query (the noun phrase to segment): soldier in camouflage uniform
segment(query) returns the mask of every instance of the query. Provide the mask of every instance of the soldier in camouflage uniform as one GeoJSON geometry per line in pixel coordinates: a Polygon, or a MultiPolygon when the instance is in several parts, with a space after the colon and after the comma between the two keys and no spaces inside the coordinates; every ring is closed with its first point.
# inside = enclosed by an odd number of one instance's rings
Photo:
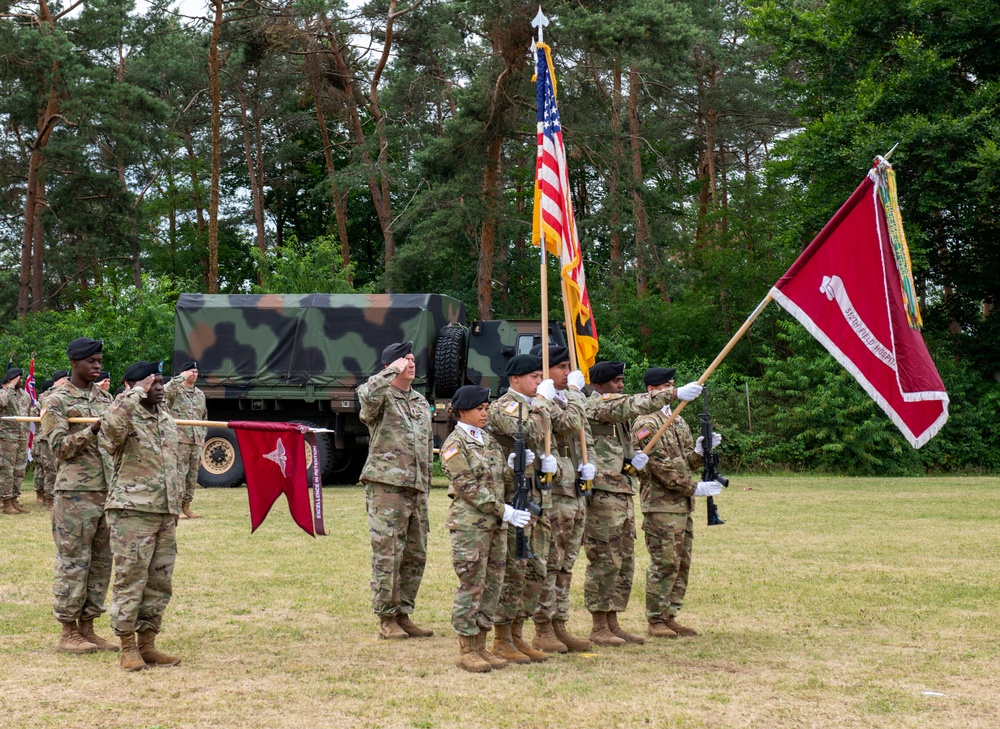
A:
{"type": "MultiPolygon", "coordinates": [[[[677,624],[676,617],[682,606],[690,570],[693,539],[693,521],[691,515],[694,497],[721,494],[722,486],[716,482],[696,482],[691,473],[702,466],[702,436],[694,443],[688,425],[678,417],[650,451],[648,465],[639,472],[641,507],[644,518],[643,528],[650,561],[646,577],[646,612],[649,636],[672,638],[697,635],[696,630],[677,624]]],[[[631,429],[632,447],[637,450],[643,448],[670,416],[670,406],[664,406],[660,411],[637,418],[631,429]]],[[[643,379],[649,393],[673,387],[674,368],[655,367],[646,371],[643,379]]],[[[713,433],[713,442],[721,442],[721,437],[713,433]]]]}
{"type": "Polygon", "coordinates": [[[448,497],[452,499],[446,523],[450,534],[453,564],[459,583],[453,607],[452,622],[460,641],[459,667],[470,672],[485,672],[506,667],[507,661],[490,653],[486,648],[487,634],[491,628],[502,585],[507,551],[507,522],[522,528],[530,519],[529,512],[516,510],[507,503],[513,496],[513,454],[506,460],[501,446],[483,429],[487,421],[489,389],[471,385],[458,388],[451,400],[451,413],[459,422],[440,448],[442,467],[449,479],[448,497]]]}
{"type": "Polygon", "coordinates": [[[633,499],[636,480],[622,471],[626,463],[641,472],[649,458],[640,451],[633,454],[628,426],[635,417],[657,411],[678,397],[692,399],[700,394],[701,386],[693,383],[675,391],[671,386],[653,392],[630,395],[623,394],[625,362],[600,362],[590,368],[591,391],[585,406],[594,442],[591,459],[597,471],[593,486],[594,491],[587,510],[584,544],[588,559],[584,596],[587,609],[592,613],[593,627],[589,638],[599,646],[620,646],[628,643],[643,644],[645,639],[621,629],[617,614],[625,611],[629,602],[634,572],[634,542],[636,534],[633,499]]]}
{"type": "MultiPolygon", "coordinates": [[[[19,461],[26,461],[26,453],[21,449],[22,433],[26,425],[16,421],[0,420],[0,497],[3,515],[25,514],[29,512],[19,502],[20,486],[24,476],[24,467],[20,467],[20,480],[18,477],[19,461]]],[[[18,388],[22,381],[22,369],[12,368],[6,371],[0,384],[0,416],[19,416],[27,414],[21,411],[23,402],[18,388]]]]}
{"type": "MultiPolygon", "coordinates": [[[[165,387],[165,404],[175,420],[207,420],[206,398],[203,392],[195,386],[198,376],[198,366],[196,361],[188,361],[181,366],[181,371],[165,387]]],[[[180,519],[200,518],[190,509],[196,487],[206,427],[178,427],[179,446],[178,463],[181,482],[184,486],[184,494],[180,519]]]]}
{"type": "Polygon", "coordinates": [[[71,376],[65,383],[50,390],[46,397],[46,412],[42,415],[41,432],[58,460],[52,521],[52,531],[56,549],[54,576],[54,615],[64,628],[58,650],[76,653],[91,652],[98,649],[116,651],[118,647],[93,633],[93,620],[105,611],[104,604],[111,572],[110,535],[104,513],[104,506],[113,463],[98,447],[99,421],[91,425],[68,422],[70,418],[102,416],[112,402],[109,395],[93,385],[100,372],[103,341],[80,337],[69,344],[67,351],[71,364],[71,376]]]}
{"type": "Polygon", "coordinates": [[[419,627],[410,618],[425,567],[428,524],[428,499],[433,451],[430,404],[412,385],[416,373],[411,341],[387,346],[380,357],[384,368],[356,390],[361,406],[360,419],[370,428],[369,454],[361,476],[365,489],[372,553],[372,599],[374,611],[380,620],[380,639],[397,639],[432,636],[433,631],[419,627]]]}
{"type": "Polygon", "coordinates": [[[155,639],[161,628],[163,615],[172,595],[172,577],[176,554],[176,528],[183,492],[177,465],[178,436],[176,424],[166,408],[160,406],[164,397],[163,380],[158,362],[136,362],[127,369],[124,379],[134,386],[116,401],[103,417],[102,446],[114,459],[115,469],[106,504],[115,572],[110,614],[112,627],[122,646],[121,667],[130,672],[151,666],[172,666],[180,663],[180,659],[163,653],[156,648],[155,639]]]}
{"type": "MultiPolygon", "coordinates": [[[[55,463],[46,439],[42,437],[41,428],[37,426],[35,437],[32,444],[32,461],[34,465],[33,482],[37,502],[41,503],[51,510],[49,499],[51,495],[51,489],[54,485],[55,471],[54,473],[55,463]],[[50,483],[48,494],[46,490],[46,483],[50,483]]],[[[37,400],[30,410],[31,416],[40,417],[44,410],[45,396],[52,386],[53,380],[45,380],[37,386],[37,400]]]]}
{"type": "MultiPolygon", "coordinates": [[[[543,511],[523,529],[534,558],[523,560],[515,559],[515,530],[508,530],[507,556],[500,600],[494,616],[496,633],[492,650],[493,654],[508,661],[517,663],[542,662],[548,660],[548,654],[529,645],[522,637],[523,624],[537,609],[546,576],[546,559],[551,531],[548,513],[552,505],[551,486],[543,484],[539,475],[530,470],[527,475],[531,484],[532,499],[543,511]]],[[[551,429],[551,422],[543,399],[535,396],[542,381],[542,360],[535,355],[523,354],[512,358],[505,369],[510,382],[508,391],[488,407],[488,428],[490,433],[502,446],[506,454],[511,455],[520,417],[526,448],[541,453],[544,449],[545,434],[551,429]]],[[[557,471],[556,458],[550,456],[539,459],[542,472],[553,474],[557,471]]]]}

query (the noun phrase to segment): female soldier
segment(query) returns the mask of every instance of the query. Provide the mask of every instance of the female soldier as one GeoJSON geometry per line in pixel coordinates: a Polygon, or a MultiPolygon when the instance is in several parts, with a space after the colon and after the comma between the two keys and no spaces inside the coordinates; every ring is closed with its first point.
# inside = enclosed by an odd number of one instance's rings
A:
{"type": "MultiPolygon", "coordinates": [[[[530,518],[529,512],[516,510],[506,503],[506,484],[512,484],[512,455],[505,465],[502,448],[483,429],[486,424],[489,389],[475,386],[463,386],[457,390],[451,401],[450,412],[459,422],[441,447],[442,466],[450,481],[448,495],[452,500],[446,523],[450,533],[454,568],[459,580],[453,610],[452,624],[459,636],[460,652],[457,666],[471,672],[484,672],[505,667],[508,662],[492,655],[486,648],[486,635],[492,626],[492,619],[502,585],[507,545],[506,522],[519,526],[527,524],[530,518]]],[[[528,451],[525,458],[530,463],[534,456],[528,451]]]]}

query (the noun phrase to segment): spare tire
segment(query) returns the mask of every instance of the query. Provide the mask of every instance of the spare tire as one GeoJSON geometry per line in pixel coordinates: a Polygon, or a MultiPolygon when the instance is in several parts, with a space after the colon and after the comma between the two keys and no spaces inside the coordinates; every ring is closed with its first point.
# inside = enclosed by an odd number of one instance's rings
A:
{"type": "Polygon", "coordinates": [[[467,355],[467,331],[465,327],[459,324],[451,323],[440,330],[437,340],[434,359],[434,391],[437,398],[444,399],[450,399],[458,388],[465,384],[465,375],[467,355]]]}
{"type": "Polygon", "coordinates": [[[215,427],[209,427],[207,431],[205,441],[202,448],[201,462],[199,468],[198,481],[202,486],[226,488],[240,486],[245,480],[245,471],[236,435],[232,429],[215,427]]]}

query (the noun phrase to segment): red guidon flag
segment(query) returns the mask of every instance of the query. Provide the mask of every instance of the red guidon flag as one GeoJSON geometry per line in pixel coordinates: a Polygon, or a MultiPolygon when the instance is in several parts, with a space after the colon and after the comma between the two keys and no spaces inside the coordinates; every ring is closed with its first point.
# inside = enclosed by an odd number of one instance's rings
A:
{"type": "Polygon", "coordinates": [[[866,178],[770,292],[772,297],[801,323],[848,370],[892,420],[915,449],[921,447],[940,431],[948,416],[948,395],[918,329],[920,320],[909,269],[909,257],[895,199],[894,177],[884,160],[866,178]]]}
{"type": "Polygon", "coordinates": [[[304,424],[275,422],[232,421],[227,424],[236,433],[246,473],[252,528],[252,533],[262,524],[279,495],[285,494],[291,516],[298,526],[311,535],[325,535],[322,511],[322,496],[318,454],[315,437],[304,424]],[[312,450],[312,467],[307,475],[306,458],[306,446],[312,450]]]}

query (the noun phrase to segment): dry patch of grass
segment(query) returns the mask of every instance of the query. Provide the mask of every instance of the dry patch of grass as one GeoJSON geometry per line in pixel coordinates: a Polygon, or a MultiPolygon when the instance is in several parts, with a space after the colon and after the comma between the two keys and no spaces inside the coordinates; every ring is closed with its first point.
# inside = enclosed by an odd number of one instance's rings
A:
{"type": "MultiPolygon", "coordinates": [[[[432,639],[389,644],[376,640],[368,593],[369,554],[363,492],[356,487],[325,490],[326,524],[332,536],[312,540],[293,526],[282,500],[256,535],[250,536],[247,501],[243,490],[200,490],[194,506],[205,518],[181,523],[174,595],[159,643],[184,659],[180,667],[124,675],[112,654],[70,656],[56,653],[57,625],[51,615],[52,545],[47,513],[32,504],[32,515],[0,518],[0,726],[5,727],[607,727],[994,727],[1000,714],[1000,480],[993,478],[859,479],[742,477],[718,501],[727,525],[708,529],[702,503],[697,516],[693,577],[684,616],[703,636],[553,658],[546,664],[472,676],[453,667],[458,645],[449,625],[454,583],[443,520],[448,498],[440,488],[432,492],[429,560],[415,618],[437,631],[432,639]]],[[[641,536],[632,605],[622,621],[634,631],[642,630],[646,555],[641,536]]],[[[573,592],[575,633],[590,630],[581,599],[585,557],[580,557],[573,592]]],[[[99,632],[111,633],[102,617],[99,632]]]]}

